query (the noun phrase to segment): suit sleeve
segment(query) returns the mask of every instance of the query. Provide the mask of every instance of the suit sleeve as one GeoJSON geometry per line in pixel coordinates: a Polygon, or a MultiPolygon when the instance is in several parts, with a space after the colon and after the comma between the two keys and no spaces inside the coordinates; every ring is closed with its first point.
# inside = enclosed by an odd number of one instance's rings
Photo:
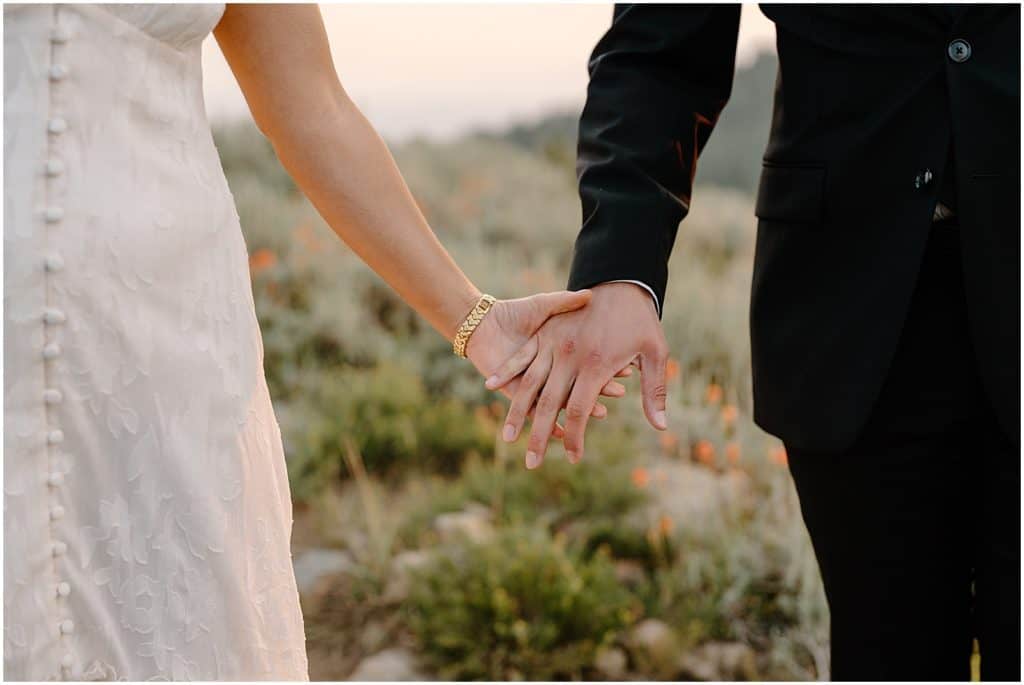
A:
{"type": "Polygon", "coordinates": [[[568,288],[581,289],[608,281],[633,279],[652,287],[662,312],[668,275],[668,261],[680,222],[688,212],[697,159],[731,92],[740,14],[740,5],[688,5],[616,5],[611,28],[598,43],[589,62],[590,81],[580,122],[577,166],[583,221],[575,246],[568,288]]]}

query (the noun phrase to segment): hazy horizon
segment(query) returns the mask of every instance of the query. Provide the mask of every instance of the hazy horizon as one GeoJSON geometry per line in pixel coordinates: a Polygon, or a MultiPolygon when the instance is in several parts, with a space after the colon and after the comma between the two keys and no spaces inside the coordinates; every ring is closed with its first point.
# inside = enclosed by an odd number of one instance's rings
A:
{"type": "MultiPolygon", "coordinates": [[[[413,137],[450,138],[473,130],[497,128],[556,112],[577,109],[583,102],[587,78],[586,64],[593,46],[610,24],[612,4],[557,4],[333,5],[320,5],[337,69],[347,91],[380,132],[390,140],[399,141],[413,137]]],[[[214,123],[249,117],[245,102],[213,38],[203,45],[204,89],[208,113],[214,123]]],[[[761,52],[774,51],[774,25],[753,5],[744,5],[737,56],[738,68],[751,64],[761,52]]]]}

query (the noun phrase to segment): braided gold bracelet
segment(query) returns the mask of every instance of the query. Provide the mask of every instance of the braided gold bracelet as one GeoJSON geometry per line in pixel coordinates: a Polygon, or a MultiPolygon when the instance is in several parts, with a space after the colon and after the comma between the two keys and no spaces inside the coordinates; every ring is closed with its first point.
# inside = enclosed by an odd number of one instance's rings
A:
{"type": "Polygon", "coordinates": [[[497,300],[491,295],[483,294],[475,306],[460,326],[453,340],[453,350],[455,355],[464,358],[466,357],[466,348],[470,338],[483,319],[497,300]]]}

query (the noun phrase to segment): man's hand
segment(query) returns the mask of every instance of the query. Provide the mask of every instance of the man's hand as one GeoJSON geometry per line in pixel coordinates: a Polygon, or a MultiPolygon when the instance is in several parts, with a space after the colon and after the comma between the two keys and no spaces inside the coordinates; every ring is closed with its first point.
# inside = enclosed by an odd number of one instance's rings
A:
{"type": "Polygon", "coordinates": [[[658,430],[667,428],[665,416],[667,347],[654,304],[649,293],[636,285],[628,283],[608,283],[591,288],[592,296],[588,307],[549,318],[529,342],[488,379],[486,387],[497,390],[523,374],[509,410],[503,437],[507,442],[517,438],[531,409],[536,409],[526,457],[527,468],[536,468],[543,461],[549,437],[562,407],[566,408],[564,444],[569,462],[576,463],[582,458],[587,420],[603,387],[625,367],[637,362],[642,374],[643,407],[648,420],[658,430]]]}
{"type": "MultiPolygon", "coordinates": [[[[466,351],[470,360],[485,377],[494,373],[500,364],[516,352],[522,354],[532,346],[535,352],[536,333],[540,326],[550,317],[573,311],[585,306],[590,300],[590,291],[569,292],[561,291],[510,300],[500,300],[495,303],[490,313],[485,317],[469,340],[466,351]]],[[[625,387],[616,382],[610,382],[604,387],[602,394],[609,397],[619,397],[625,394],[625,387]]],[[[599,420],[607,415],[607,409],[602,403],[594,403],[591,414],[599,420]]],[[[513,381],[502,388],[502,392],[511,398],[518,388],[518,381],[513,381]]],[[[556,438],[562,437],[561,427],[556,426],[553,433],[556,438]]]]}

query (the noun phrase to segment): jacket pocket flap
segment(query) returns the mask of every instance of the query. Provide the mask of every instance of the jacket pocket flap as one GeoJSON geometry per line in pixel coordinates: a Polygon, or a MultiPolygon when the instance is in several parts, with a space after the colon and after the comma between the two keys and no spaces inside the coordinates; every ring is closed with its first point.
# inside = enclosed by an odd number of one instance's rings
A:
{"type": "Polygon", "coordinates": [[[762,170],[755,207],[755,213],[758,218],[788,222],[803,222],[810,223],[820,221],[823,216],[825,168],[816,166],[788,166],[765,164],[762,170]]]}

